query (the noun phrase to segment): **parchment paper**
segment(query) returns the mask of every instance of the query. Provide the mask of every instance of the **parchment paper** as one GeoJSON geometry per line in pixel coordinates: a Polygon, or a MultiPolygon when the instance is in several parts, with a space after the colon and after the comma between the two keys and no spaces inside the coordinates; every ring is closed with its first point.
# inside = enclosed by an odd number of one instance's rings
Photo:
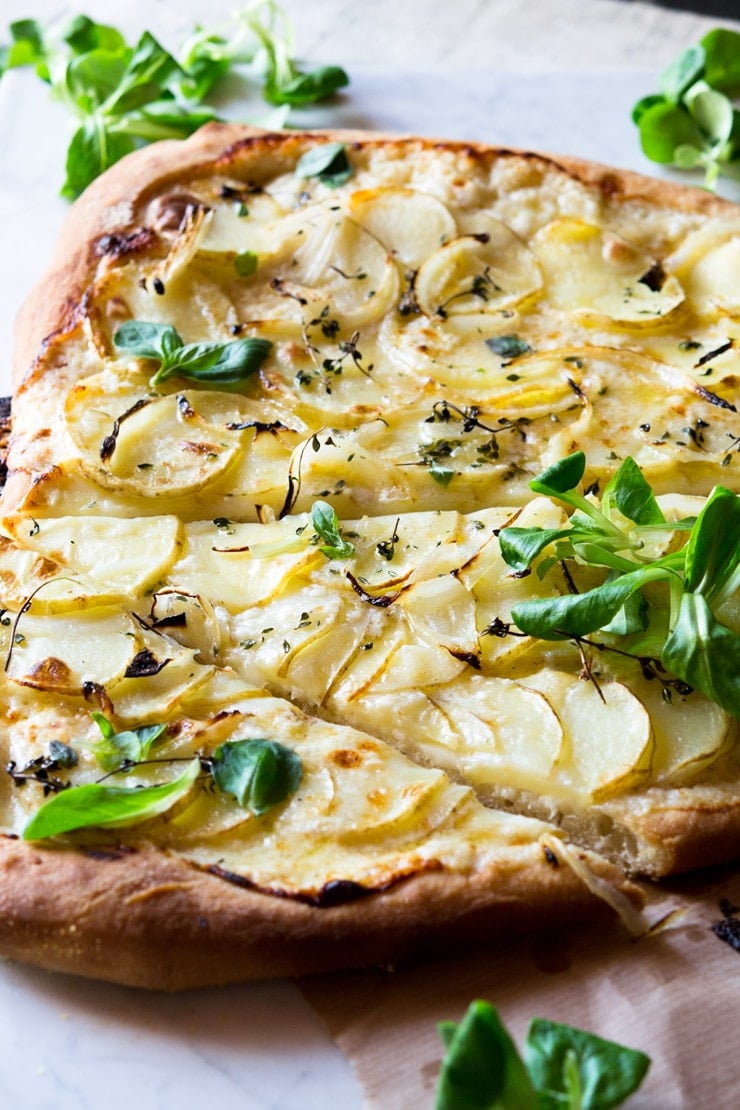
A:
{"type": "Polygon", "coordinates": [[[471,1000],[484,997],[496,1007],[519,1045],[533,1016],[566,1022],[647,1052],[653,1059],[646,1081],[628,1103],[630,1110],[731,1110],[740,1106],[740,953],[713,931],[713,924],[740,939],[740,917],[731,912],[740,904],[740,871],[723,870],[672,882],[671,886],[649,890],[646,917],[652,929],[635,939],[618,923],[549,932],[493,944],[489,948],[407,969],[343,973],[301,982],[302,989],[354,1067],[365,1092],[367,1106],[391,1110],[428,1110],[432,1107],[442,1051],[435,1024],[444,1019],[459,1020],[471,1000]]]}

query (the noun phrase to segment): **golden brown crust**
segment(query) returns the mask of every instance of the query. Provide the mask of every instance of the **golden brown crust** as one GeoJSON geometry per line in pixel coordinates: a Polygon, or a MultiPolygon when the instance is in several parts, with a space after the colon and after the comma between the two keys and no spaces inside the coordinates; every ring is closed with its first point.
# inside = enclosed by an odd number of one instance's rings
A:
{"type": "MultiPolygon", "coordinates": [[[[253,979],[316,973],[348,966],[379,966],[418,958],[435,951],[537,928],[546,913],[548,925],[602,917],[608,912],[605,902],[589,892],[566,864],[549,862],[541,845],[531,844],[504,851],[492,869],[471,874],[433,872],[417,875],[385,892],[323,909],[294,900],[256,893],[150,847],[76,850],[42,847],[7,838],[0,841],[0,914],[3,955],[46,968],[151,989],[175,990],[253,979]]],[[[633,904],[640,904],[639,891],[621,880],[615,868],[586,853],[579,853],[594,873],[620,886],[633,904]]]]}

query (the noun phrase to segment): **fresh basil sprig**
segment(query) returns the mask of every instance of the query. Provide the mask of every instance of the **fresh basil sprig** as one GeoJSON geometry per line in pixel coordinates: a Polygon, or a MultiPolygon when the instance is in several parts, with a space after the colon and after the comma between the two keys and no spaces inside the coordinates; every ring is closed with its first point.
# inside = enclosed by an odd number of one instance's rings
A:
{"type": "Polygon", "coordinates": [[[89,783],[67,789],[53,796],[42,805],[23,830],[24,840],[39,840],[90,827],[114,828],[137,824],[164,813],[189,792],[200,772],[200,759],[194,758],[180,776],[166,783],[147,787],[118,787],[100,783],[89,783]]]}
{"type": "Polygon", "coordinates": [[[166,724],[158,724],[145,726],[117,733],[113,725],[104,714],[94,711],[91,715],[100,730],[102,739],[93,746],[93,753],[100,767],[107,772],[118,770],[123,766],[145,760],[154,744],[165,734],[166,724]]]}
{"type": "MultiPolygon", "coordinates": [[[[182,774],[169,782],[149,787],[119,787],[100,782],[67,787],[43,804],[24,829],[24,839],[39,840],[90,827],[120,827],[138,824],[162,813],[188,794],[200,772],[205,772],[217,789],[234,797],[242,808],[248,809],[258,816],[287,799],[298,789],[303,775],[302,761],[296,752],[276,741],[258,738],[228,741],[219,746],[211,758],[196,756],[182,774]]],[[[103,735],[103,745],[95,749],[96,759],[111,773],[131,770],[137,764],[146,762],[151,747],[162,734],[166,725],[154,725],[116,734],[111,723],[103,714],[93,713],[94,718],[103,735]]]]}
{"type": "Polygon", "coordinates": [[[171,326],[142,321],[128,321],[119,326],[113,337],[116,348],[141,358],[157,361],[161,364],[149,383],[154,387],[174,376],[202,383],[216,385],[232,385],[243,381],[256,372],[273,347],[269,340],[253,337],[218,343],[184,343],[177,331],[171,326]]]}
{"type": "Polygon", "coordinates": [[[330,504],[321,500],[313,502],[311,516],[313,526],[319,538],[324,541],[324,545],[318,549],[330,559],[343,559],[351,557],[354,552],[354,545],[342,536],[338,519],[336,512],[330,504]]]}
{"type": "Polygon", "coordinates": [[[296,176],[303,178],[314,177],[324,184],[331,188],[335,188],[345,183],[351,177],[353,170],[348,158],[346,144],[339,142],[333,142],[319,145],[311,148],[301,157],[296,165],[295,172],[296,176]]]}
{"type": "Polygon", "coordinates": [[[444,1022],[438,1028],[446,1049],[437,1090],[435,1110],[609,1110],[620,1105],[639,1087],[650,1065],[650,1058],[643,1053],[570,1026],[536,1018],[529,1025],[522,1058],[494,1008],[487,1002],[479,1000],[472,1003],[460,1023],[444,1022]]]}
{"type": "Polygon", "coordinates": [[[176,55],[169,52],[147,31],[131,46],[117,29],[79,14],[60,31],[42,27],[36,20],[24,19],[10,25],[10,45],[0,47],[0,75],[11,68],[31,65],[78,122],[67,153],[63,195],[74,198],[96,177],[130,151],[158,139],[185,138],[207,121],[219,118],[215,110],[201,102],[238,66],[261,85],[263,97],[269,104],[285,106],[276,127],[284,123],[288,109],[326,99],[348,83],[347,73],[338,66],[326,66],[304,73],[294,60],[292,28],[287,14],[272,0],[255,0],[223,31],[198,28],[176,55]]]}
{"type": "Polygon", "coordinates": [[[667,524],[648,484],[632,458],[625,460],[605,489],[600,508],[576,490],[585,470],[585,456],[579,451],[555,464],[530,483],[531,489],[575,508],[565,529],[507,528],[500,533],[501,557],[518,572],[526,571],[551,545],[554,553],[537,564],[537,574],[543,579],[554,563],[564,560],[607,569],[604,583],[585,592],[525,601],[514,608],[511,616],[521,631],[544,640],[578,638],[598,630],[624,636],[619,649],[636,656],[658,654],[663,665],[681,680],[700,691],[735,716],[740,716],[740,636],[717,619],[716,612],[740,587],[740,497],[723,487],[715,487],[698,518],[667,524]],[[645,541],[656,532],[690,530],[684,547],[654,560],[644,553],[645,541]],[[651,582],[665,585],[664,597],[647,599],[641,592],[651,582]]]}
{"type": "Polygon", "coordinates": [[[659,79],[660,93],[641,98],[634,107],[632,117],[639,129],[642,150],[654,162],[672,164],[682,169],[703,168],[706,187],[714,190],[719,174],[740,177],[740,115],[732,100],[740,96],[740,33],[724,28],[714,28],[699,43],[686,49],[665,68],[659,79]]]}
{"type": "Polygon", "coordinates": [[[300,758],[293,750],[276,741],[258,738],[248,740],[230,741],[217,748],[212,758],[212,774],[217,787],[222,791],[235,797],[242,808],[248,809],[259,816],[297,791],[302,779],[303,768],[300,758]]]}

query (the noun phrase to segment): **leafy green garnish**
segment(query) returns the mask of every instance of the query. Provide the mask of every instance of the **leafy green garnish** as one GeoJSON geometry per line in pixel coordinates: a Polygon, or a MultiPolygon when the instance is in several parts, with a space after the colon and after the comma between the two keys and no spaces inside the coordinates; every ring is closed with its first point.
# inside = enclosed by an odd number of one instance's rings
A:
{"type": "Polygon", "coordinates": [[[523,1061],[495,1009],[487,1002],[478,1000],[472,1003],[460,1023],[446,1022],[437,1027],[446,1049],[438,1084],[435,1110],[609,1110],[622,1104],[640,1085],[650,1065],[650,1059],[645,1054],[570,1026],[540,1019],[531,1021],[524,1047],[523,1061]]]}
{"type": "Polygon", "coordinates": [[[531,346],[525,341],[515,334],[511,334],[492,337],[485,340],[486,346],[496,354],[505,359],[509,360],[513,360],[532,350],[531,346]]]}
{"type": "Polygon", "coordinates": [[[256,253],[250,250],[246,250],[237,255],[234,261],[234,266],[237,273],[242,277],[249,277],[256,273],[258,266],[258,257],[256,253]]]}
{"type": "Polygon", "coordinates": [[[44,803],[25,827],[22,837],[27,840],[40,840],[88,827],[124,827],[142,822],[165,812],[190,791],[200,771],[200,760],[196,757],[188,765],[182,774],[169,782],[154,786],[136,788],[111,786],[100,783],[88,783],[62,791],[44,803]]]}
{"type": "Polygon", "coordinates": [[[276,741],[256,738],[247,740],[230,741],[223,744],[215,751],[212,761],[212,775],[219,789],[234,796],[242,807],[249,809],[256,815],[260,815],[296,792],[302,779],[302,763],[296,752],[276,741]]]}
{"type": "Polygon", "coordinates": [[[542,578],[555,562],[564,560],[607,569],[604,583],[587,591],[525,601],[513,609],[512,617],[521,631],[545,640],[579,638],[597,630],[622,637],[619,650],[639,657],[659,651],[661,665],[734,715],[740,717],[740,635],[720,622],[716,612],[740,587],[740,496],[716,486],[697,519],[667,523],[647,482],[631,457],[624,461],[604,491],[600,508],[576,490],[585,470],[585,457],[579,451],[555,464],[530,483],[530,489],[570,505],[576,510],[565,529],[507,528],[500,533],[501,556],[517,573],[526,572],[550,546],[555,553],[536,568],[542,578]],[[685,546],[656,559],[645,553],[646,542],[658,532],[689,531],[685,546]],[[641,591],[650,584],[663,584],[664,590],[645,595],[641,591]]]}
{"type": "Polygon", "coordinates": [[[707,188],[714,189],[719,175],[740,176],[740,113],[733,104],[733,98],[740,96],[740,33],[724,28],[714,28],[699,43],[686,49],[665,68],[659,79],[660,93],[644,97],[634,106],[632,116],[639,130],[642,148],[647,157],[658,163],[672,164],[682,169],[703,168],[707,188]]]}
{"type": "Polygon", "coordinates": [[[346,144],[339,142],[332,142],[319,145],[311,148],[299,159],[295,171],[296,175],[303,178],[314,177],[329,187],[334,188],[343,184],[352,176],[352,168],[348,158],[346,144]]]}
{"type": "Polygon", "coordinates": [[[93,712],[91,715],[100,729],[103,739],[94,745],[93,750],[96,760],[104,771],[111,772],[119,769],[124,765],[136,763],[146,759],[152,747],[163,735],[166,729],[166,724],[155,724],[117,733],[113,725],[103,713],[93,712]]]}
{"type": "Polygon", "coordinates": [[[160,365],[150,382],[154,388],[171,377],[176,376],[207,384],[228,385],[241,382],[256,372],[273,347],[269,340],[254,337],[218,343],[184,343],[177,331],[172,326],[141,321],[127,321],[116,330],[113,339],[116,347],[138,357],[158,361],[160,365]]]}
{"type": "Polygon", "coordinates": [[[228,28],[218,32],[199,27],[176,55],[169,52],[147,31],[133,45],[116,29],[79,14],[60,31],[48,30],[31,18],[10,24],[10,45],[0,47],[0,74],[9,69],[31,65],[78,122],[67,153],[63,195],[73,199],[97,176],[130,151],[157,139],[184,138],[218,114],[202,102],[238,66],[261,85],[263,97],[269,104],[295,107],[326,99],[348,83],[347,73],[337,66],[326,66],[304,73],[293,58],[292,28],[287,14],[272,0],[253,0],[228,28]]]}
{"type": "Polygon", "coordinates": [[[354,552],[354,545],[342,537],[336,512],[330,504],[321,500],[313,502],[311,517],[313,526],[319,538],[324,541],[324,545],[318,549],[330,559],[343,559],[351,557],[354,552]]]}

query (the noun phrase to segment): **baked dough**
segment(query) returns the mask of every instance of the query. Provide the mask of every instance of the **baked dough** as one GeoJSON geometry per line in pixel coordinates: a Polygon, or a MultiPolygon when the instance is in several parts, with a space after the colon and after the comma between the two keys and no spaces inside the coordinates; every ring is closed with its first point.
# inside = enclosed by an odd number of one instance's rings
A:
{"type": "MultiPolygon", "coordinates": [[[[631,454],[674,515],[690,515],[718,481],[737,491],[738,209],[714,197],[591,164],[470,145],[356,134],[271,134],[211,124],[186,143],[161,143],[126,159],[91,187],[73,208],[50,271],[19,318],[8,482],[3,497],[4,739],[15,774],[2,783],[2,952],[47,966],[145,986],[170,988],[395,960],[431,948],[598,911],[609,901],[627,913],[637,894],[612,863],[654,876],[735,857],[740,841],[737,722],[696,693],[674,693],[670,707],[631,661],[604,663],[598,697],[574,649],[486,634],[537,582],[508,576],[498,550],[498,531],[513,520],[550,523],[560,510],[530,495],[527,482],[546,466],[578,448],[587,453],[587,484],[603,486],[620,458],[631,454]],[[260,816],[200,784],[158,817],[122,828],[86,829],[37,843],[17,839],[44,799],[42,785],[17,778],[55,739],[75,748],[77,765],[58,774],[78,786],[102,777],[92,710],[104,713],[119,731],[166,723],[160,760],[208,759],[219,745],[249,736],[280,740],[301,755],[304,776],[298,792],[260,816]],[[259,336],[273,345],[258,373],[237,389],[220,390],[175,377],[152,388],[152,364],[115,347],[115,329],[130,318],[175,327],[185,344],[259,336]],[[334,187],[295,172],[301,154],[329,142],[344,143],[351,174],[334,187]],[[341,562],[322,553],[310,516],[318,499],[331,501],[355,550],[341,562]],[[141,652],[164,665],[130,673],[141,652]]],[[[175,765],[140,763],[115,781],[143,787],[172,778],[175,765]]]]}

